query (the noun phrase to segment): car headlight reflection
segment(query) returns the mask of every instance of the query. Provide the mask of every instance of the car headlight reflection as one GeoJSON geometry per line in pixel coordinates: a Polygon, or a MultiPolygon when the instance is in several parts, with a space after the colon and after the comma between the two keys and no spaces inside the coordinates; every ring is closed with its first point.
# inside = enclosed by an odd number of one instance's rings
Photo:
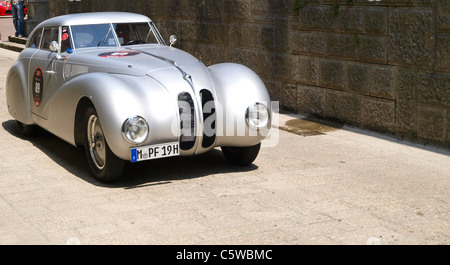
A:
{"type": "Polygon", "coordinates": [[[149,133],[149,128],[148,124],[145,120],[145,119],[139,116],[129,117],[123,124],[122,127],[122,134],[125,139],[131,143],[135,144],[139,144],[145,141],[146,140],[149,133]]]}
{"type": "Polygon", "coordinates": [[[270,116],[270,114],[268,109],[264,104],[258,103],[256,103],[248,107],[246,115],[246,120],[249,126],[255,129],[259,129],[267,126],[269,122],[270,116]]]}

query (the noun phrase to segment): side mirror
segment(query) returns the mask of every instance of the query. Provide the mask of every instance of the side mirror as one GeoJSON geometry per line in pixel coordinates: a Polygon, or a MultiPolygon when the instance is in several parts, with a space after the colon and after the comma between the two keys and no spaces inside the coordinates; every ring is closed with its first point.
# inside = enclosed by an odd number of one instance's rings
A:
{"type": "Polygon", "coordinates": [[[54,52],[58,52],[59,50],[59,43],[56,41],[52,41],[49,46],[50,51],[54,52]]]}
{"type": "Polygon", "coordinates": [[[170,45],[171,48],[177,41],[177,37],[175,35],[171,35],[169,39],[170,45]]]}

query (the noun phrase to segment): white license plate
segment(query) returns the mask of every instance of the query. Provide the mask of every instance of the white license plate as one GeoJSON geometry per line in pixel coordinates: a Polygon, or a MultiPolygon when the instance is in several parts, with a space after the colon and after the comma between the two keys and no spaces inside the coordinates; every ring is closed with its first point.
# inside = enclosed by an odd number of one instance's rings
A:
{"type": "Polygon", "coordinates": [[[161,158],[175,156],[179,155],[179,142],[172,142],[170,143],[158,144],[154,145],[144,146],[131,149],[131,162],[136,162],[146,160],[161,158]]]}

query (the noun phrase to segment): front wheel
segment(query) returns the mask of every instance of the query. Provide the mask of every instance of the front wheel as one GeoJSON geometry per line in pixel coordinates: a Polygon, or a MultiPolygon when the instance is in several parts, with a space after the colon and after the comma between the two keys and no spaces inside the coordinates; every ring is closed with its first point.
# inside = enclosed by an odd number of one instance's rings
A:
{"type": "Polygon", "coordinates": [[[247,147],[221,147],[223,153],[227,160],[231,163],[235,165],[241,166],[245,166],[251,164],[256,158],[259,152],[261,144],[260,143],[258,144],[253,146],[247,147]]]}
{"type": "Polygon", "coordinates": [[[121,178],[124,169],[125,161],[119,158],[111,151],[104,135],[98,115],[93,107],[89,107],[85,113],[84,126],[84,145],[86,154],[91,170],[91,171],[96,179],[101,182],[108,183],[116,181],[121,178]]]}

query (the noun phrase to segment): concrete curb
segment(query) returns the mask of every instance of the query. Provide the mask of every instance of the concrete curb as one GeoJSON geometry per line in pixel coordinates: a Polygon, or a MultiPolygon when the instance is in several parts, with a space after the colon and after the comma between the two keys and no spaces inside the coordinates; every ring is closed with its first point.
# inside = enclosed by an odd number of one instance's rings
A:
{"type": "Polygon", "coordinates": [[[20,52],[25,49],[26,41],[27,43],[27,38],[22,37],[22,38],[17,37],[13,36],[9,36],[8,39],[8,41],[0,41],[0,48],[2,48],[18,52],[20,52]]]}
{"type": "Polygon", "coordinates": [[[0,48],[2,48],[17,52],[21,52],[22,51],[25,49],[25,45],[23,44],[7,41],[1,41],[0,44],[0,48]]]}

